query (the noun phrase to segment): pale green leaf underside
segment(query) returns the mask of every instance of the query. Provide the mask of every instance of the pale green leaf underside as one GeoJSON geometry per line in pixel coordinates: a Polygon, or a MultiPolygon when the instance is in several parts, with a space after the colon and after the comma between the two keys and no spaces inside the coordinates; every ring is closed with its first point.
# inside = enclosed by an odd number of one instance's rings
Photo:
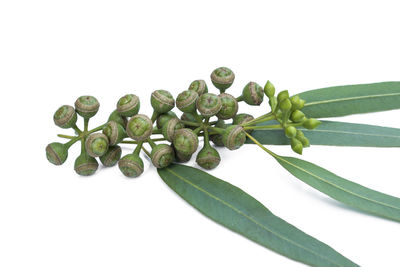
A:
{"type": "MultiPolygon", "coordinates": [[[[350,123],[329,121],[322,121],[322,124],[313,130],[309,130],[301,128],[305,135],[310,141],[311,145],[349,146],[372,147],[400,147],[400,129],[395,128],[375,126],[371,125],[350,123]]],[[[251,133],[260,143],[270,145],[286,145],[290,144],[290,140],[285,135],[282,129],[265,129],[261,130],[255,130],[251,133]]],[[[276,124],[276,122],[261,123],[258,125],[276,124]]],[[[254,143],[250,140],[247,140],[246,143],[254,143]]]]}
{"type": "Polygon", "coordinates": [[[381,83],[365,84],[338,86],[312,90],[301,93],[298,95],[303,99],[307,101],[302,111],[309,117],[318,118],[336,117],[355,114],[391,110],[400,108],[400,82],[383,82],[381,83]]]}
{"type": "Polygon", "coordinates": [[[188,202],[206,216],[234,231],[260,244],[292,259],[314,266],[358,266],[325,244],[306,234],[273,214],[258,201],[240,189],[226,182],[195,168],[175,164],[168,167],[157,171],[166,184],[188,202]]]}
{"type": "Polygon", "coordinates": [[[297,158],[280,156],[275,154],[274,156],[279,163],[293,175],[309,185],[335,199],[348,205],[373,214],[400,222],[400,199],[398,198],[375,191],[363,186],[340,177],[329,171],[314,164],[297,158]]]}

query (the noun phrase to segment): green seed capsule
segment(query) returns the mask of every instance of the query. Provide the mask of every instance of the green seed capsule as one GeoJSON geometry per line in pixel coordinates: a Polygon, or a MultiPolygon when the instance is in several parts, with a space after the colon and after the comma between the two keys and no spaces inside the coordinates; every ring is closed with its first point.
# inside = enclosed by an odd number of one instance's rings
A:
{"type": "Polygon", "coordinates": [[[286,137],[290,138],[294,138],[296,135],[297,129],[293,126],[289,126],[285,128],[285,133],[286,137]]]}
{"type": "Polygon", "coordinates": [[[287,90],[283,90],[285,91],[281,91],[278,95],[277,97],[278,103],[282,102],[284,100],[289,98],[289,94],[287,90]]]}
{"type": "MultiPolygon", "coordinates": [[[[192,122],[197,123],[199,122],[197,120],[193,113],[183,113],[181,116],[181,120],[184,121],[192,122]]],[[[186,126],[186,128],[189,128],[194,130],[194,129],[198,127],[192,126],[186,126]]]]}
{"type": "Polygon", "coordinates": [[[222,92],[223,92],[227,89],[233,84],[235,77],[233,71],[228,68],[224,67],[221,67],[216,69],[212,72],[211,77],[212,82],[216,88],[217,88],[222,92]]]}
{"type": "Polygon", "coordinates": [[[118,112],[121,116],[130,117],[135,115],[138,114],[140,107],[140,101],[138,97],[136,95],[132,94],[128,94],[122,97],[121,97],[117,103],[117,110],[118,112]]]}
{"type": "Polygon", "coordinates": [[[304,120],[305,118],[305,114],[299,110],[296,110],[292,112],[290,118],[293,122],[300,122],[304,120]]]}
{"type": "Polygon", "coordinates": [[[122,125],[119,124],[114,121],[109,121],[104,127],[102,132],[108,137],[110,147],[111,146],[113,146],[119,143],[126,137],[126,133],[122,125]]]}
{"type": "Polygon", "coordinates": [[[197,155],[196,160],[197,164],[203,168],[209,170],[213,169],[218,166],[221,160],[220,156],[217,150],[209,146],[205,146],[205,147],[201,149],[197,155]]]}
{"type": "Polygon", "coordinates": [[[240,113],[242,114],[238,114],[234,117],[233,118],[233,123],[231,124],[238,125],[242,125],[254,119],[254,117],[252,115],[244,113],[240,113]]]}
{"type": "Polygon", "coordinates": [[[127,118],[123,116],[122,117],[116,109],[115,111],[113,111],[110,115],[108,119],[108,123],[110,121],[114,121],[119,124],[123,126],[125,129],[127,122],[127,118]]]}
{"type": "Polygon", "coordinates": [[[279,103],[279,108],[283,111],[288,111],[290,110],[292,106],[291,102],[288,98],[283,100],[279,103]]]}
{"type": "Polygon", "coordinates": [[[254,82],[249,82],[244,88],[242,93],[243,99],[248,105],[254,105],[258,106],[259,105],[263,102],[264,94],[263,88],[261,86],[254,82]]]}
{"type": "Polygon", "coordinates": [[[300,97],[297,95],[293,96],[290,99],[292,106],[292,110],[297,110],[302,108],[301,105],[300,97]]]}
{"type": "Polygon", "coordinates": [[[190,161],[190,160],[192,156],[193,155],[186,155],[179,152],[175,150],[175,161],[179,163],[185,163],[189,161],[190,161]]]}
{"type": "Polygon", "coordinates": [[[138,155],[132,154],[128,154],[121,158],[118,163],[119,168],[123,174],[127,177],[131,178],[135,178],[139,176],[143,173],[144,167],[143,161],[142,160],[138,155]]]}
{"type": "Polygon", "coordinates": [[[149,117],[146,117],[148,116],[141,114],[139,114],[134,116],[128,121],[127,125],[126,132],[128,136],[137,141],[145,141],[152,133],[153,128],[153,124],[149,117]]]}
{"type": "Polygon", "coordinates": [[[89,176],[94,174],[98,168],[99,165],[96,159],[92,157],[85,153],[84,153],[77,157],[74,164],[74,169],[77,174],[84,176],[89,176]]]}
{"type": "Polygon", "coordinates": [[[49,144],[48,144],[45,150],[46,150],[46,156],[49,162],[55,165],[62,165],[66,160],[68,156],[68,149],[64,144],[56,142],[54,142],[49,144]]]}
{"type": "Polygon", "coordinates": [[[291,141],[291,147],[293,151],[301,155],[302,154],[303,146],[301,142],[302,141],[300,141],[296,138],[292,138],[291,141]]]}
{"type": "Polygon", "coordinates": [[[53,119],[56,125],[60,127],[65,129],[70,128],[75,125],[75,124],[77,120],[77,115],[74,108],[72,106],[68,105],[63,105],[56,111],[53,117],[53,119]]]}
{"type": "Polygon", "coordinates": [[[275,88],[273,84],[268,80],[265,86],[264,87],[264,92],[266,96],[270,98],[274,96],[275,92],[275,88]]]}
{"type": "Polygon", "coordinates": [[[226,128],[224,133],[222,136],[222,140],[224,144],[224,146],[228,148],[230,150],[235,150],[241,147],[244,143],[246,139],[246,135],[242,126],[236,125],[232,125],[226,128]]]}
{"type": "Polygon", "coordinates": [[[310,142],[309,142],[308,138],[305,137],[303,132],[301,130],[297,130],[296,139],[297,139],[302,143],[303,147],[308,147],[310,146],[310,142]]]}
{"type": "Polygon", "coordinates": [[[176,100],[176,105],[180,111],[181,110],[183,112],[191,113],[195,112],[196,108],[196,102],[199,96],[198,95],[196,91],[192,90],[188,90],[179,94],[176,100]]]}
{"type": "Polygon", "coordinates": [[[173,148],[169,145],[165,144],[161,144],[157,145],[152,149],[151,156],[152,161],[153,165],[157,168],[163,168],[168,166],[174,161],[175,157],[173,148]]]}
{"type": "Polygon", "coordinates": [[[208,92],[208,89],[206,84],[204,80],[196,80],[192,82],[189,87],[188,90],[192,90],[196,92],[199,96],[203,94],[208,92]]]}
{"type": "Polygon", "coordinates": [[[92,96],[81,96],[76,100],[75,105],[75,109],[78,114],[84,118],[88,119],[92,117],[98,112],[100,104],[96,98],[92,96]]]}
{"type": "MultiPolygon", "coordinates": [[[[220,134],[211,134],[209,138],[215,145],[219,147],[223,147],[224,145],[223,141],[222,140],[222,135],[220,134]]],[[[218,128],[225,129],[228,127],[223,120],[218,120],[216,124],[214,126],[218,128]]]]}
{"type": "Polygon", "coordinates": [[[225,120],[233,118],[236,114],[238,110],[238,103],[236,99],[236,98],[231,95],[226,93],[223,93],[218,96],[220,98],[221,102],[221,107],[220,111],[216,114],[219,119],[223,119],[225,120]]]}
{"type": "Polygon", "coordinates": [[[310,119],[306,119],[303,123],[302,126],[307,129],[311,130],[316,128],[317,127],[321,124],[321,121],[319,121],[313,118],[308,118],[310,119]]]}
{"type": "Polygon", "coordinates": [[[100,160],[105,167],[111,167],[117,164],[117,163],[121,157],[122,151],[120,146],[116,145],[114,146],[110,146],[108,150],[104,155],[100,157],[100,160]]]}
{"type": "Polygon", "coordinates": [[[187,128],[183,128],[183,129],[176,130],[175,133],[173,140],[173,144],[176,150],[177,151],[182,154],[187,155],[191,155],[197,150],[199,141],[198,142],[198,137],[193,131],[193,130],[187,128]]]}
{"type": "Polygon", "coordinates": [[[197,101],[196,106],[198,110],[201,114],[202,115],[206,117],[210,117],[215,115],[221,110],[222,104],[220,99],[217,95],[210,93],[205,93],[199,97],[197,101]]]}
{"type": "Polygon", "coordinates": [[[169,111],[169,112],[159,115],[156,121],[156,124],[158,129],[162,129],[163,125],[168,121],[173,118],[177,118],[177,116],[173,111],[169,111]]]}
{"type": "Polygon", "coordinates": [[[175,105],[175,101],[173,97],[168,91],[164,90],[155,90],[151,95],[151,104],[155,112],[160,113],[165,113],[171,110],[175,105]]]}
{"type": "Polygon", "coordinates": [[[85,147],[88,155],[92,157],[99,157],[103,155],[107,152],[109,146],[109,142],[108,138],[105,134],[101,133],[94,133],[90,135],[89,135],[85,142],[85,147]]]}
{"type": "Polygon", "coordinates": [[[177,118],[172,118],[166,123],[164,125],[162,129],[162,133],[165,139],[166,139],[170,142],[172,142],[174,135],[176,130],[184,128],[184,124],[177,118]]]}

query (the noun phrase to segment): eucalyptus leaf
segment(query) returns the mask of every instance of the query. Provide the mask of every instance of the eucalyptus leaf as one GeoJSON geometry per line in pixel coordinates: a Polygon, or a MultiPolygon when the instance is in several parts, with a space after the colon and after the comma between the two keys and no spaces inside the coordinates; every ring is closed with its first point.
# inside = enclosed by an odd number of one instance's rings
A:
{"type": "MultiPolygon", "coordinates": [[[[317,129],[310,130],[303,128],[299,128],[309,140],[312,145],[347,146],[374,147],[400,147],[400,129],[387,127],[383,127],[364,124],[349,123],[332,121],[322,121],[321,125],[316,128],[317,129]]],[[[250,134],[257,139],[261,144],[272,145],[290,145],[290,140],[285,135],[283,129],[257,129],[250,134]]],[[[266,123],[261,123],[257,125],[277,124],[276,121],[270,121],[266,123]]],[[[254,143],[250,140],[246,140],[246,143],[254,143]]]]}
{"type": "Polygon", "coordinates": [[[359,266],[343,256],[327,245],[306,234],[273,214],[268,209],[255,199],[240,189],[207,173],[195,168],[175,164],[163,169],[158,169],[158,173],[167,185],[179,195],[203,214],[224,226],[246,237],[263,246],[271,249],[289,258],[314,266],[359,266]]]}
{"type": "Polygon", "coordinates": [[[400,221],[400,198],[395,197],[381,193],[340,177],[325,169],[307,161],[292,157],[286,157],[280,156],[271,152],[271,155],[287,170],[293,175],[302,181],[333,198],[348,205],[373,214],[396,221],[400,221]]]}
{"type": "Polygon", "coordinates": [[[306,104],[302,110],[308,117],[316,118],[339,117],[353,114],[373,112],[391,110],[400,108],[400,82],[384,82],[380,83],[338,86],[312,90],[304,92],[299,94],[300,98],[306,100],[306,104]]]}

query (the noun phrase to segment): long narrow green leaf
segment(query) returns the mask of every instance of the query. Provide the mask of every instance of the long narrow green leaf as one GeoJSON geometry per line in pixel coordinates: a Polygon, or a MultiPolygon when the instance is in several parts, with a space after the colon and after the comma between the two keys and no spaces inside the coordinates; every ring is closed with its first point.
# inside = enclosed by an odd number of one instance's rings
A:
{"type": "Polygon", "coordinates": [[[353,114],[373,112],[396,109],[400,109],[400,82],[381,82],[383,83],[363,84],[342,86],[338,86],[313,90],[304,92],[298,95],[306,101],[305,107],[301,110],[309,117],[317,118],[338,117],[353,114]]]}
{"type": "Polygon", "coordinates": [[[200,170],[182,165],[171,165],[170,167],[158,170],[159,174],[166,184],[188,202],[206,216],[234,231],[260,244],[292,259],[314,266],[358,266],[325,244],[308,235],[274,215],[258,201],[240,189],[226,182],[208,174],[200,170]]]}
{"type": "Polygon", "coordinates": [[[400,222],[400,198],[395,197],[378,192],[340,177],[329,171],[314,164],[297,158],[289,157],[285,157],[273,154],[276,160],[287,170],[293,175],[302,181],[333,198],[346,204],[373,214],[400,222]]]}
{"type": "MultiPolygon", "coordinates": [[[[349,146],[374,147],[400,147],[400,129],[362,124],[328,121],[322,121],[322,124],[313,130],[309,130],[301,128],[305,135],[310,141],[311,145],[349,146]]],[[[290,140],[285,135],[282,129],[264,129],[262,130],[255,130],[250,134],[263,144],[276,145],[286,145],[290,144],[290,140]]],[[[259,124],[260,125],[265,125],[270,124],[270,122],[259,124]]],[[[250,140],[247,140],[246,143],[254,143],[250,140]]],[[[276,122],[272,122],[272,124],[276,124],[276,122]]]]}

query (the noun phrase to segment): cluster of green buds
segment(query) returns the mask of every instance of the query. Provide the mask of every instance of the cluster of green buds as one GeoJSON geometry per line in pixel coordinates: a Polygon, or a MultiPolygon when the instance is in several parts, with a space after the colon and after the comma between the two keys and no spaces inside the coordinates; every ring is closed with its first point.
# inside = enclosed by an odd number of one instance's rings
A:
{"type": "Polygon", "coordinates": [[[74,107],[67,105],[60,107],[55,113],[53,118],[56,125],[64,129],[71,128],[75,130],[76,136],[58,134],[59,137],[70,139],[67,143],[51,143],[46,148],[46,155],[48,160],[55,165],[61,165],[67,160],[68,150],[76,141],[81,141],[81,153],[75,161],[75,171],[81,175],[91,175],[99,168],[97,157],[106,168],[118,164],[120,170],[126,177],[137,177],[143,173],[144,165],[140,155],[141,151],[145,153],[156,168],[164,168],[175,162],[188,162],[199,148],[199,137],[203,138],[203,145],[196,157],[197,164],[206,169],[212,169],[218,166],[221,160],[219,153],[210,142],[217,146],[223,146],[230,150],[235,150],[241,147],[246,141],[246,137],[253,129],[282,128],[291,142],[292,149],[301,155],[303,147],[308,147],[309,143],[303,132],[295,127],[303,127],[307,129],[312,129],[318,126],[319,121],[305,116],[300,110],[304,105],[304,101],[297,96],[289,97],[288,91],[282,91],[275,97],[275,87],[268,81],[264,88],[254,82],[249,82],[243,89],[239,98],[225,92],[233,84],[235,77],[233,71],[225,67],[221,67],[214,70],[211,75],[211,80],[214,86],[219,90],[219,94],[210,93],[205,80],[195,80],[189,85],[188,89],[182,92],[174,99],[171,93],[165,90],[157,90],[151,93],[150,102],[154,112],[150,117],[140,113],[140,100],[135,94],[127,94],[119,99],[115,110],[111,113],[107,122],[93,129],[88,129],[89,119],[97,113],[100,105],[96,98],[92,96],[82,96],[77,99],[74,107]],[[239,102],[244,101],[247,105],[258,106],[263,102],[264,94],[269,98],[270,112],[257,118],[245,113],[238,113],[239,102]],[[120,144],[132,144],[136,145],[132,152],[122,157],[122,152],[120,144]],[[76,124],[78,115],[82,116],[85,124],[82,131],[76,124]],[[180,118],[172,109],[176,106],[181,112],[180,118]],[[260,124],[270,120],[275,120],[277,124],[260,124]],[[145,145],[152,149],[146,150],[145,145]]]}

